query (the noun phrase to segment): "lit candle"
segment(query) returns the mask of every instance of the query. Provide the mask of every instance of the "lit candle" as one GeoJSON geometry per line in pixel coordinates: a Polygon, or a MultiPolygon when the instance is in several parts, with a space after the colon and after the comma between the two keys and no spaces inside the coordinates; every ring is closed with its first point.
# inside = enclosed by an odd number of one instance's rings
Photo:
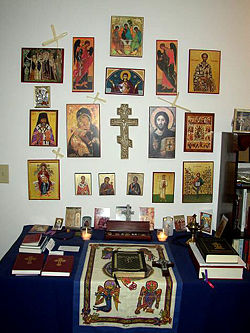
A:
{"type": "Polygon", "coordinates": [[[163,229],[161,232],[160,230],[157,234],[157,237],[159,241],[167,241],[165,240],[169,237],[168,236],[163,229]]]}
{"type": "Polygon", "coordinates": [[[89,240],[91,237],[91,233],[88,233],[88,228],[86,228],[86,229],[82,231],[82,239],[85,240],[89,240]]]}

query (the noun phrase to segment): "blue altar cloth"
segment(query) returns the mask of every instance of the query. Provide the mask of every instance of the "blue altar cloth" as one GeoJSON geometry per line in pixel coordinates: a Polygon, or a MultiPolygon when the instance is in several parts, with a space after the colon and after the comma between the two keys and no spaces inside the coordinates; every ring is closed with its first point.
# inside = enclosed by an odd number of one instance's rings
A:
{"type": "MultiPolygon", "coordinates": [[[[17,277],[10,274],[23,237],[32,226],[25,226],[20,236],[0,262],[0,320],[3,333],[7,332],[30,333],[73,333],[73,294],[79,265],[82,264],[85,243],[79,236],[68,240],[56,240],[56,245],[78,245],[81,249],[79,253],[71,253],[74,257],[74,268],[71,277],[17,277]],[[4,331],[3,327],[8,328],[4,331]]],[[[245,332],[249,331],[250,278],[250,272],[244,270],[244,280],[211,280],[215,288],[210,288],[208,284],[198,279],[196,271],[184,242],[190,237],[190,233],[174,233],[174,237],[169,237],[167,242],[182,281],[182,292],[178,328],[177,333],[226,333],[245,332]]],[[[109,333],[122,333],[127,332],[131,333],[130,329],[125,330],[118,328],[91,328],[92,332],[109,333]]],[[[94,230],[91,241],[103,241],[103,232],[94,230]]],[[[135,329],[139,333],[147,332],[146,329],[135,329]]],[[[153,242],[157,242],[156,233],[153,234],[153,242]]],[[[161,328],[160,333],[166,332],[161,328]]]]}
{"type": "MultiPolygon", "coordinates": [[[[82,256],[79,261],[80,264],[76,273],[76,278],[74,284],[73,317],[73,333],[98,332],[102,333],[115,332],[127,332],[131,333],[138,332],[138,333],[155,332],[157,328],[159,328],[161,333],[162,332],[176,333],[178,328],[180,307],[182,290],[182,281],[179,275],[178,270],[176,266],[173,267],[173,271],[176,282],[176,288],[174,310],[173,322],[171,324],[172,328],[165,328],[168,326],[156,326],[152,325],[151,327],[131,327],[127,326],[121,327],[104,326],[106,325],[95,327],[97,326],[85,325],[79,325],[80,291],[80,281],[82,272],[86,257],[87,245],[87,241],[82,252],[82,256]]],[[[127,243],[135,245],[138,244],[142,246],[142,242],[133,242],[105,241],[105,244],[109,245],[110,244],[125,244],[127,243]]],[[[170,250],[169,246],[165,243],[167,253],[169,260],[173,261],[173,257],[170,250]]],[[[153,245],[151,241],[148,245],[149,245],[153,245]]],[[[158,242],[153,244],[159,244],[158,242]]],[[[147,244],[144,243],[143,245],[147,245],[147,244]]],[[[121,286],[123,284],[120,282],[121,286]]],[[[99,242],[95,242],[98,244],[99,242]]]]}

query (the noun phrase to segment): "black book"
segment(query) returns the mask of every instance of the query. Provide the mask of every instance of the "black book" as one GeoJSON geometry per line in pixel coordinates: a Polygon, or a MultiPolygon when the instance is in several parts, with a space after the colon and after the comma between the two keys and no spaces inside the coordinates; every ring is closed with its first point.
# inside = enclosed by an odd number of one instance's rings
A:
{"type": "Polygon", "coordinates": [[[141,251],[113,251],[112,258],[112,276],[117,275],[115,276],[119,278],[124,277],[140,278],[144,278],[146,275],[146,271],[147,271],[144,253],[141,251]]]}
{"type": "Polygon", "coordinates": [[[224,239],[212,237],[198,237],[196,241],[196,245],[204,259],[206,263],[237,263],[238,261],[238,254],[234,248],[224,239]]]}

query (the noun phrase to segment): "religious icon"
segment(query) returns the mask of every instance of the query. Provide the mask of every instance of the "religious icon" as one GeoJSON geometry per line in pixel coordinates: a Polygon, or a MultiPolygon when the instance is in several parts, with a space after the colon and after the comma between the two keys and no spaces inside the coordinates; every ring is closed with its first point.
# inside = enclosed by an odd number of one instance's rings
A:
{"type": "Polygon", "coordinates": [[[34,89],[34,107],[37,108],[49,108],[51,104],[51,99],[50,86],[35,86],[34,89]]]}
{"type": "Polygon", "coordinates": [[[66,104],[67,120],[67,157],[100,157],[100,104],[66,104]]]}
{"type": "Polygon", "coordinates": [[[64,49],[54,48],[22,48],[22,62],[21,69],[22,67],[21,78],[21,82],[34,83],[34,82],[49,83],[62,83],[63,81],[64,49]]]}
{"type": "Polygon", "coordinates": [[[186,229],[185,220],[185,216],[183,215],[176,215],[172,218],[174,218],[175,231],[179,232],[180,231],[185,231],[186,229]]]}
{"type": "Polygon", "coordinates": [[[28,182],[29,196],[29,200],[60,200],[60,189],[59,166],[59,160],[28,160],[28,182]]]}
{"type": "Polygon", "coordinates": [[[126,215],[124,213],[126,210],[126,206],[116,206],[116,220],[119,221],[126,221],[126,215]]]}
{"type": "Polygon", "coordinates": [[[95,208],[94,213],[94,228],[97,229],[105,230],[106,228],[107,221],[110,219],[110,208],[95,208]]]}
{"type": "Polygon", "coordinates": [[[159,106],[155,107],[151,106],[149,109],[149,119],[150,123],[149,130],[149,158],[175,158],[175,131],[176,125],[175,121],[176,109],[175,107],[161,107],[159,106]]]}
{"type": "Polygon", "coordinates": [[[72,92],[94,92],[94,37],[73,37],[73,48],[72,71],[72,92]]]}
{"type": "Polygon", "coordinates": [[[46,147],[57,146],[58,126],[58,110],[30,110],[30,146],[42,146],[46,147]]]}
{"type": "Polygon", "coordinates": [[[220,62],[221,52],[214,50],[200,50],[190,49],[189,52],[189,73],[188,92],[191,93],[216,94],[220,93],[219,92],[220,86],[220,62]]]}
{"type": "Polygon", "coordinates": [[[65,228],[68,229],[80,229],[81,227],[81,207],[66,207],[65,224],[65,228]]]}
{"type": "Polygon", "coordinates": [[[129,126],[138,126],[138,119],[132,119],[128,117],[128,116],[132,114],[132,109],[128,107],[128,104],[121,104],[121,108],[117,108],[117,114],[120,115],[120,119],[116,118],[111,119],[110,121],[110,125],[113,126],[120,126],[120,136],[117,136],[117,143],[121,144],[121,159],[128,159],[129,146],[131,149],[132,147],[132,141],[129,137],[129,126]]]}
{"type": "Polygon", "coordinates": [[[157,40],[156,43],[156,95],[177,95],[177,60],[178,40],[157,40]]]}
{"type": "Polygon", "coordinates": [[[250,109],[235,109],[234,112],[233,128],[233,132],[238,133],[250,133],[250,109]]]}
{"type": "Polygon", "coordinates": [[[105,94],[116,94],[127,95],[144,96],[144,91],[145,69],[138,69],[116,68],[106,68],[106,75],[105,94]]]}
{"type": "Polygon", "coordinates": [[[187,203],[211,203],[213,196],[213,168],[214,162],[205,162],[183,162],[183,181],[182,198],[182,202],[187,203]]]}
{"type": "Polygon", "coordinates": [[[173,203],[174,201],[174,187],[175,173],[173,172],[153,172],[153,183],[152,198],[152,202],[155,203],[173,203]]]}
{"type": "Polygon", "coordinates": [[[213,152],[214,125],[214,113],[191,113],[185,113],[185,119],[184,142],[184,152],[213,152]]]}
{"type": "Polygon", "coordinates": [[[154,207],[140,207],[139,210],[139,221],[149,221],[150,229],[150,231],[152,231],[154,230],[155,218],[155,212],[154,207]]]}
{"type": "Polygon", "coordinates": [[[75,173],[75,194],[78,195],[91,195],[92,193],[92,189],[91,174],[89,173],[75,173]]]}
{"type": "Polygon", "coordinates": [[[55,231],[59,230],[62,230],[63,226],[63,218],[56,218],[54,225],[51,230],[57,230],[55,231]]]}
{"type": "Polygon", "coordinates": [[[216,238],[220,238],[221,237],[228,222],[228,218],[223,214],[219,223],[217,226],[216,232],[215,235],[216,238]]]}
{"type": "Polygon", "coordinates": [[[106,174],[102,173],[99,173],[99,195],[114,195],[115,193],[115,174],[113,173],[106,174]]]}
{"type": "Polygon", "coordinates": [[[210,234],[212,234],[212,214],[208,212],[200,212],[200,221],[201,231],[210,234]]]}
{"type": "Polygon", "coordinates": [[[128,173],[127,178],[127,195],[143,195],[143,190],[144,174],[142,173],[128,173]]]}
{"type": "Polygon", "coordinates": [[[111,16],[111,30],[110,34],[111,38],[110,43],[110,56],[138,57],[142,57],[143,38],[144,18],[142,17],[115,16],[114,16],[111,16]]]}

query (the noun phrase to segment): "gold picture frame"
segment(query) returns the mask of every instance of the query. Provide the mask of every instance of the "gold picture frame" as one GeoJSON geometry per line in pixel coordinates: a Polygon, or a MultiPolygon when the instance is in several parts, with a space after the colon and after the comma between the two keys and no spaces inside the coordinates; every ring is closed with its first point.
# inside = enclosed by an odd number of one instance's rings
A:
{"type": "Polygon", "coordinates": [[[75,195],[92,195],[92,180],[91,173],[75,173],[75,195]]]}
{"type": "Polygon", "coordinates": [[[220,88],[220,67],[221,51],[213,50],[207,50],[189,49],[189,65],[188,88],[188,93],[213,94],[219,94],[220,88]]]}
{"type": "Polygon", "coordinates": [[[28,190],[29,200],[60,200],[60,164],[59,160],[28,160],[28,190]]]}

